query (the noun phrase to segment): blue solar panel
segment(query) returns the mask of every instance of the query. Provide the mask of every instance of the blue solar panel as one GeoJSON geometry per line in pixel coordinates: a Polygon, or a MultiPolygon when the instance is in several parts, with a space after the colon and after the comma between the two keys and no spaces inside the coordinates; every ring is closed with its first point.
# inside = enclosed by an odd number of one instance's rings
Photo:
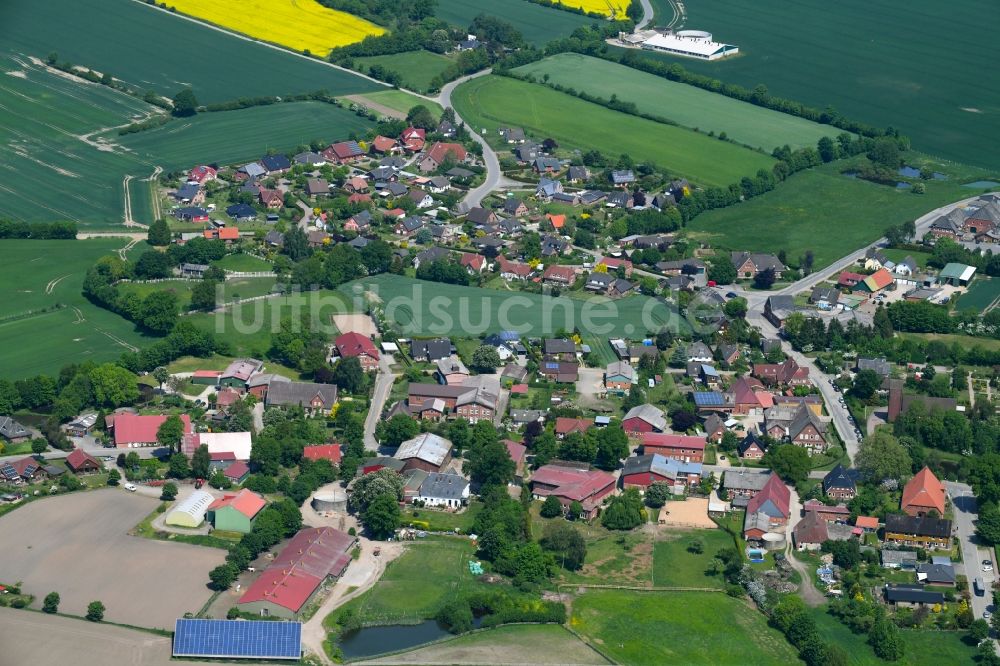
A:
{"type": "Polygon", "coordinates": [[[548,369],[557,369],[559,368],[559,364],[555,362],[547,362],[545,365],[547,370],[548,369]]]}
{"type": "Polygon", "coordinates": [[[301,622],[198,619],[177,619],[173,643],[173,656],[268,659],[287,659],[298,660],[301,656],[301,622]]]}
{"type": "Polygon", "coordinates": [[[694,398],[696,405],[703,406],[719,406],[724,405],[724,398],[722,394],[717,392],[694,392],[694,398]]]}

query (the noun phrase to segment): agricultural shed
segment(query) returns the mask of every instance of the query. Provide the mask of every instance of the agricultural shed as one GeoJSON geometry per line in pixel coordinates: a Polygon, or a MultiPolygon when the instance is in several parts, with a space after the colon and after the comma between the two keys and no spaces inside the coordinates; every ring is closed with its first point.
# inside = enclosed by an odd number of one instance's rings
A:
{"type": "Polygon", "coordinates": [[[178,503],[166,514],[165,523],[172,526],[191,528],[196,528],[204,522],[207,510],[214,500],[213,496],[208,492],[196,489],[192,494],[178,503]]]}

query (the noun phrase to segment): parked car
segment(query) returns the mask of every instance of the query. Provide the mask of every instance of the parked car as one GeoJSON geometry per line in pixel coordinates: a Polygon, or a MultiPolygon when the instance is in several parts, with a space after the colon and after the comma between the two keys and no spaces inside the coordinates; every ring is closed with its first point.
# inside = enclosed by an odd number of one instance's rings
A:
{"type": "Polygon", "coordinates": [[[994,568],[992,560],[982,560],[982,570],[985,572],[992,572],[994,568]]]}
{"type": "Polygon", "coordinates": [[[127,483],[123,486],[127,491],[131,492],[135,492],[137,490],[137,486],[135,484],[131,483],[127,483]]]}

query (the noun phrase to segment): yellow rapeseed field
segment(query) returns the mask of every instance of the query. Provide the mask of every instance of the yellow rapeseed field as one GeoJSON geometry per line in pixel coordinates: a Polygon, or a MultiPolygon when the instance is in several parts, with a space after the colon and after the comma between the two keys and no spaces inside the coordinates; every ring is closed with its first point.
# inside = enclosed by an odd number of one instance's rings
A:
{"type": "Polygon", "coordinates": [[[610,16],[614,14],[616,18],[622,19],[626,18],[626,12],[631,0],[562,0],[562,4],[571,7],[580,8],[588,12],[598,13],[610,16]]]}
{"type": "Polygon", "coordinates": [[[309,50],[312,54],[326,56],[332,48],[358,42],[368,35],[382,35],[386,29],[353,15],[324,7],[314,0],[170,0],[169,4],[179,12],[192,16],[255,38],[281,45],[299,51],[309,50]]]}

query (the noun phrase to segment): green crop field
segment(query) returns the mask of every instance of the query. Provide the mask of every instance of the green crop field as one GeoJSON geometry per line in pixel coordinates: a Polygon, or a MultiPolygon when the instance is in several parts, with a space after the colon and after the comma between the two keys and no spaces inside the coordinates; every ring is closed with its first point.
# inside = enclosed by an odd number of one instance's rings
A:
{"type": "Polygon", "coordinates": [[[120,136],[115,133],[107,137],[149,165],[159,165],[168,170],[189,168],[199,161],[226,164],[259,159],[269,148],[283,152],[316,139],[332,141],[363,134],[373,123],[344,108],[322,102],[306,101],[254,107],[238,110],[199,114],[191,119],[178,119],[151,130],[120,136]]]}
{"type": "Polygon", "coordinates": [[[366,72],[373,65],[380,65],[399,74],[402,78],[404,87],[421,92],[426,92],[430,87],[431,81],[453,63],[454,59],[443,55],[424,50],[393,54],[354,58],[355,68],[366,72]]]}
{"type": "Polygon", "coordinates": [[[341,286],[339,290],[352,298],[356,298],[359,288],[376,295],[389,320],[397,322],[405,335],[455,335],[476,336],[504,330],[517,330],[524,336],[533,337],[551,334],[562,328],[569,330],[577,328],[584,334],[604,337],[641,335],[665,326],[686,328],[687,323],[665,304],[649,297],[635,296],[613,301],[608,299],[568,299],[532,294],[426,282],[391,274],[385,274],[341,286]]]}
{"type": "Polygon", "coordinates": [[[4,47],[8,50],[43,59],[55,51],[60,60],[106,72],[143,90],[150,89],[169,97],[189,85],[202,103],[265,95],[284,95],[323,90],[335,95],[379,89],[383,86],[320,62],[233,36],[187,19],[132,0],[90,0],[85,7],[71,0],[11,0],[0,5],[0,23],[4,28],[4,47]]]}
{"type": "MultiPolygon", "coordinates": [[[[955,170],[955,177],[942,181],[925,181],[926,193],[922,195],[846,177],[838,172],[846,167],[842,164],[832,163],[794,175],[767,194],[728,208],[706,212],[691,221],[687,227],[692,236],[728,250],[748,250],[774,253],[784,248],[790,258],[798,258],[807,250],[814,251],[816,268],[823,267],[880,237],[885,228],[910,220],[938,207],[968,196],[968,190],[961,187],[959,177],[965,171],[955,170]]],[[[934,163],[939,170],[950,170],[949,165],[934,163]]]]}
{"type": "MultiPolygon", "coordinates": [[[[219,303],[226,303],[240,299],[260,296],[270,294],[275,284],[275,278],[261,277],[263,278],[243,278],[227,280],[222,289],[219,303]]],[[[176,295],[181,309],[186,309],[190,303],[191,297],[191,291],[196,281],[178,279],[163,282],[141,283],[128,283],[120,286],[120,290],[124,293],[133,293],[142,298],[155,291],[173,291],[176,295]]]]}
{"type": "MultiPolygon", "coordinates": [[[[101,362],[115,360],[131,346],[139,347],[149,341],[130,322],[92,304],[82,296],[81,289],[86,270],[101,256],[115,253],[128,242],[125,238],[104,238],[76,241],[0,240],[0,281],[8,286],[0,310],[0,377],[15,379],[40,373],[55,374],[65,364],[90,360],[101,362]]],[[[130,252],[132,258],[149,247],[142,242],[130,252]]]]}
{"type": "Polygon", "coordinates": [[[894,126],[913,138],[914,146],[925,152],[984,167],[1000,169],[1000,112],[1000,68],[988,65],[975,45],[994,43],[997,22],[983,19],[993,6],[981,0],[960,0],[948,4],[946,16],[934,0],[874,3],[858,0],[831,3],[821,0],[744,2],[740,0],[718,0],[711,2],[687,3],[687,26],[710,29],[717,40],[740,46],[739,57],[710,63],[661,55],[648,55],[748,88],[764,83],[771,94],[797,100],[821,109],[831,106],[843,114],[878,126],[894,126]],[[960,42],[950,38],[947,26],[961,30],[960,42]]]}
{"type": "Polygon", "coordinates": [[[468,29],[474,18],[481,14],[491,15],[502,19],[513,25],[529,43],[538,46],[545,44],[555,39],[568,36],[578,27],[595,23],[596,19],[573,13],[545,7],[520,0],[439,0],[435,8],[435,16],[462,29],[468,29]]]}
{"type": "Polygon", "coordinates": [[[957,309],[962,310],[972,309],[982,312],[998,307],[1000,299],[1000,279],[993,279],[983,276],[975,279],[968,291],[960,297],[957,303],[957,309]]]}
{"type": "Polygon", "coordinates": [[[762,168],[769,169],[775,163],[771,157],[679,127],[656,122],[614,111],[551,89],[546,86],[498,76],[484,76],[467,82],[457,88],[452,99],[455,109],[471,127],[478,131],[484,128],[494,137],[499,126],[521,126],[539,138],[553,138],[564,148],[597,149],[609,157],[627,153],[637,162],[653,163],[675,175],[683,176],[703,185],[727,185],[762,168]]]}
{"type": "Polygon", "coordinates": [[[417,105],[425,105],[436,119],[439,119],[443,111],[442,107],[438,104],[416,96],[402,90],[384,90],[360,95],[352,95],[351,99],[363,103],[380,105],[392,110],[404,117],[410,109],[417,105]]]}
{"type": "Polygon", "coordinates": [[[570,626],[618,663],[631,664],[675,664],[766,665],[798,662],[796,651],[777,630],[768,626],[766,617],[743,601],[731,598],[720,592],[647,592],[589,589],[573,601],[570,626]]]}
{"type": "Polygon", "coordinates": [[[533,75],[537,81],[547,74],[551,83],[607,98],[614,94],[622,101],[635,103],[641,112],[665,118],[683,126],[717,134],[724,132],[734,141],[770,152],[776,147],[787,144],[795,148],[814,145],[823,136],[836,136],[840,130],[673,81],[601,59],[573,53],[563,53],[520,67],[515,72],[533,75]]]}

